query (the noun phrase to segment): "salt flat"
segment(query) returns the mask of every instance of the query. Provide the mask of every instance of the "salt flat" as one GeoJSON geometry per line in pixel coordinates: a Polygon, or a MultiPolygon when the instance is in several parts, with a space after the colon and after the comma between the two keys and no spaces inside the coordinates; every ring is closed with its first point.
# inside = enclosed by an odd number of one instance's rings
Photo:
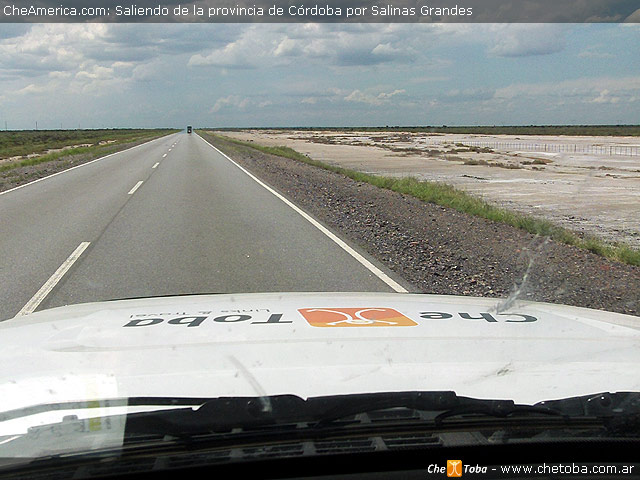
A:
{"type": "Polygon", "coordinates": [[[246,130],[220,133],[238,139],[268,145],[285,145],[318,160],[369,173],[393,176],[412,176],[422,179],[447,183],[479,196],[492,203],[526,213],[548,218],[575,231],[594,234],[612,242],[621,241],[640,249],[640,139],[636,137],[557,136],[440,134],[399,132],[367,132],[264,130],[246,130]]]}

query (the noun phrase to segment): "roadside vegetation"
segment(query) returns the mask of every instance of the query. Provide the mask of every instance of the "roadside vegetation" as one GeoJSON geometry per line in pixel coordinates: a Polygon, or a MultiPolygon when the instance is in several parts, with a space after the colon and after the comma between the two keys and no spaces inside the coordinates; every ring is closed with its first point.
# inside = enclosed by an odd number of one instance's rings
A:
{"type": "Polygon", "coordinates": [[[127,147],[136,142],[147,140],[178,131],[179,130],[159,129],[148,130],[138,129],[106,129],[104,130],[72,130],[26,131],[0,131],[0,172],[4,172],[21,167],[25,167],[67,159],[67,157],[73,156],[77,159],[80,155],[86,161],[115,152],[127,147]]]}
{"type": "Polygon", "coordinates": [[[212,138],[223,139],[234,144],[251,148],[266,153],[296,160],[346,176],[356,181],[369,183],[378,187],[413,196],[423,201],[452,208],[459,211],[517,227],[533,234],[552,238],[555,241],[585,249],[610,259],[614,259],[630,265],[640,266],[640,251],[623,244],[610,244],[598,238],[579,235],[548,220],[522,214],[503,208],[492,205],[481,199],[447,184],[421,180],[411,177],[398,178],[373,175],[328,164],[311,158],[285,146],[265,146],[250,142],[246,142],[206,132],[200,132],[212,138]]]}

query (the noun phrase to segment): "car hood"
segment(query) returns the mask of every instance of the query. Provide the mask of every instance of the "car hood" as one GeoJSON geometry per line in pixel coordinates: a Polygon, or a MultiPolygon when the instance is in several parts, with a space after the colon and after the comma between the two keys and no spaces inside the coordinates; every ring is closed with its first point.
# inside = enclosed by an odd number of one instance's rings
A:
{"type": "Polygon", "coordinates": [[[544,303],[520,302],[505,310],[498,299],[412,294],[298,294],[271,294],[205,295],[137,299],[75,305],[47,310],[0,323],[0,395],[4,411],[38,404],[121,397],[203,397],[293,394],[303,397],[370,392],[452,390],[461,395],[479,398],[503,398],[525,403],[605,391],[640,391],[640,317],[544,303]]]}

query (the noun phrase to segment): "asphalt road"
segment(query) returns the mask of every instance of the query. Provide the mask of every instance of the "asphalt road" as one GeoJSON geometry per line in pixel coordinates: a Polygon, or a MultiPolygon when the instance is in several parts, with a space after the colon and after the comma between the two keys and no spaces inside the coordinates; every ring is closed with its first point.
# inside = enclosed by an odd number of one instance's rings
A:
{"type": "Polygon", "coordinates": [[[68,304],[133,297],[197,293],[299,291],[393,291],[403,288],[385,275],[391,274],[353,246],[357,253],[338,243],[310,220],[195,134],[180,133],[167,136],[0,195],[0,321],[20,313],[68,304]]]}

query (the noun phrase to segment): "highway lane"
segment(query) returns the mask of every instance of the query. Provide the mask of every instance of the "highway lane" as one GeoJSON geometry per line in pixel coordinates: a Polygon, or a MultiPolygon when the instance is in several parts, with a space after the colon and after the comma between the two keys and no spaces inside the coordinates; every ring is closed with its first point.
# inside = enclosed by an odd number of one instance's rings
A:
{"type": "Polygon", "coordinates": [[[11,191],[0,193],[0,320],[10,318],[22,308],[81,242],[97,238],[108,223],[126,203],[130,180],[146,174],[155,159],[175,141],[176,135],[161,138],[11,191]]]}
{"type": "Polygon", "coordinates": [[[10,318],[20,311],[84,241],[86,246],[60,275],[37,309],[74,303],[140,296],[219,292],[300,291],[393,291],[392,287],[337,244],[323,232],[199,137],[182,133],[172,135],[0,196],[0,215],[3,225],[0,235],[0,285],[0,319],[10,318]]]}

